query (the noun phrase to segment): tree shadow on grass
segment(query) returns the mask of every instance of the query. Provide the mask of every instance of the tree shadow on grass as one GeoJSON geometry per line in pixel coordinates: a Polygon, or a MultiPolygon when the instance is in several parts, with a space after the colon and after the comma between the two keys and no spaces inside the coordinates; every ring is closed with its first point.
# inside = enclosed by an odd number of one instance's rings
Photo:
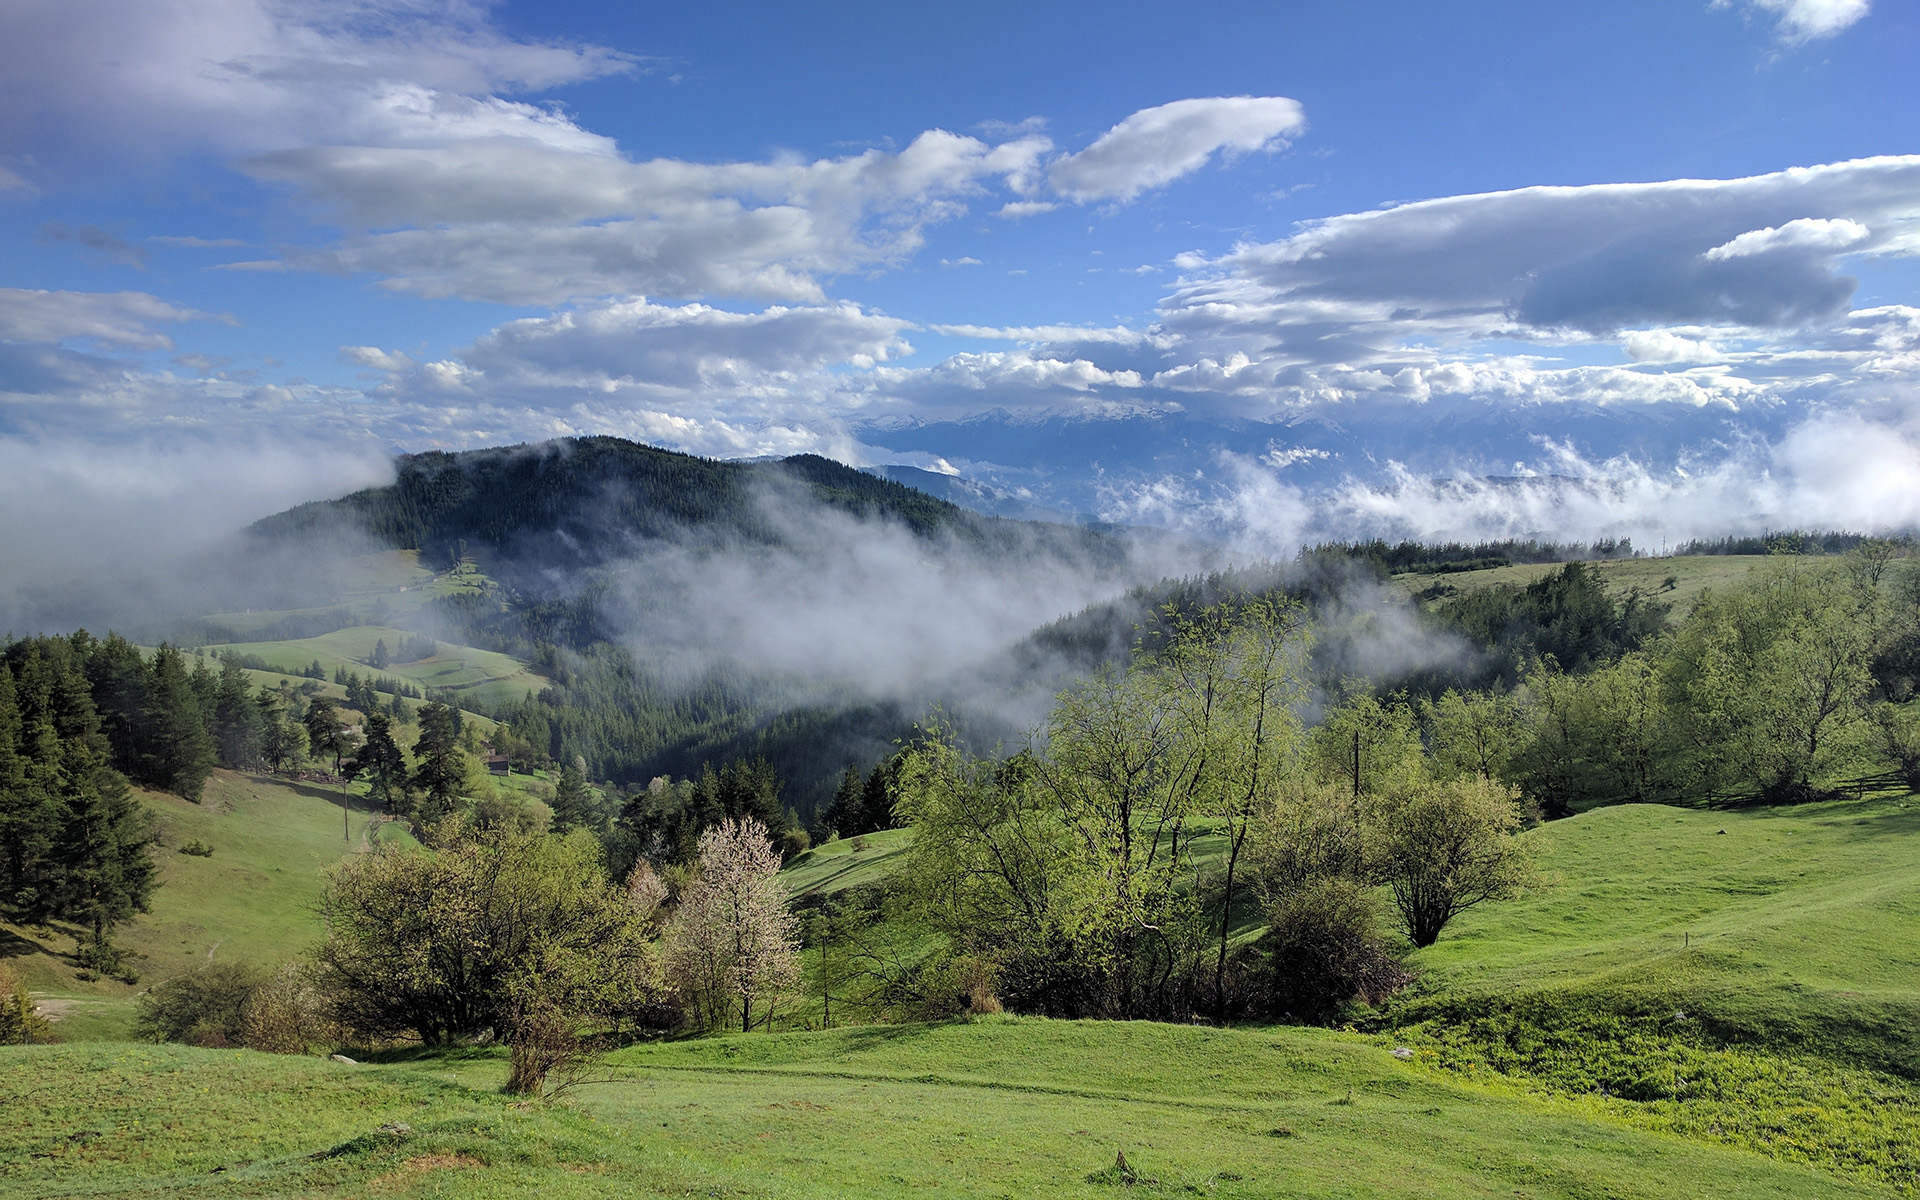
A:
{"type": "MultiPolygon", "coordinates": [[[[336,785],[327,785],[275,777],[274,782],[287,789],[305,797],[319,800],[336,807],[341,804],[342,790],[336,785]]],[[[352,811],[367,813],[384,812],[383,808],[368,797],[348,791],[346,795],[347,806],[352,811]]]]}
{"type": "Polygon", "coordinates": [[[52,953],[45,945],[6,929],[0,929],[0,959],[7,959],[24,957],[38,953],[52,953]]]}

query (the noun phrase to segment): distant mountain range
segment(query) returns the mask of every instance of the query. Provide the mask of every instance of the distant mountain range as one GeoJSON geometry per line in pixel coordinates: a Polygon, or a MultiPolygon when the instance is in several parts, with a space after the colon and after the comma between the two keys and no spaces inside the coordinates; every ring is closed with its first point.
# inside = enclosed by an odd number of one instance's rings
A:
{"type": "Polygon", "coordinates": [[[1265,472],[1308,495],[1351,481],[1388,486],[1399,471],[1429,477],[1521,475],[1565,470],[1571,457],[1595,465],[1623,457],[1657,470],[1688,454],[1711,456],[1727,448],[1779,437],[1801,413],[1781,406],[1732,413],[1717,406],[1650,405],[1630,401],[1492,407],[1439,396],[1398,406],[1325,404],[1310,411],[1264,419],[1169,411],[1013,413],[1000,409],[954,421],[877,424],[860,429],[861,441],[909,461],[944,460],[958,473],[944,476],[913,467],[881,466],[872,470],[964,505],[1004,515],[1083,520],[1125,512],[1138,520],[1142,509],[1128,502],[1172,482],[1180,493],[1205,500],[1232,491],[1243,478],[1233,462],[1265,472]]]}

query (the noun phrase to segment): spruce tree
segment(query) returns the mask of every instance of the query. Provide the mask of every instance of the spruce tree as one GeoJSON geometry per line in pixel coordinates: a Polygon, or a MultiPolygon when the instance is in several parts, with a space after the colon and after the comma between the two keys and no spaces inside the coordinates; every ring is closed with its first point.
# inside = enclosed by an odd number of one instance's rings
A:
{"type": "Polygon", "coordinates": [[[0,661],[0,911],[31,919],[43,916],[53,897],[47,885],[52,835],[57,819],[51,786],[57,774],[57,743],[50,720],[38,713],[33,721],[24,720],[11,667],[0,661]]]}
{"type": "Polygon", "coordinates": [[[376,710],[368,715],[364,743],[350,767],[353,776],[367,779],[369,799],[379,803],[387,814],[403,814],[411,809],[411,782],[405,754],[392,736],[390,717],[376,710]]]}
{"type": "Polygon", "coordinates": [[[822,841],[833,835],[852,836],[864,831],[856,828],[860,815],[863,780],[857,768],[850,764],[845,769],[831,802],[817,819],[815,834],[817,840],[822,841]]]}
{"type": "Polygon", "coordinates": [[[255,702],[260,715],[261,733],[261,758],[270,771],[279,772],[298,762],[305,754],[306,735],[302,726],[292,718],[280,694],[263,689],[255,702]]]}
{"type": "Polygon", "coordinates": [[[0,750],[0,793],[6,823],[0,830],[0,868],[6,872],[0,902],[11,912],[28,920],[68,919],[90,926],[91,934],[82,951],[90,964],[105,971],[116,968],[109,937],[112,926],[145,908],[155,880],[148,849],[153,837],[152,824],[110,762],[109,742],[101,730],[83,663],[93,648],[89,640],[49,638],[15,644],[9,651],[0,698],[0,742],[11,745],[11,754],[0,750]]]}
{"type": "Polygon", "coordinates": [[[429,703],[420,710],[420,732],[414,748],[416,764],[413,783],[424,795],[418,812],[422,820],[430,823],[452,811],[459,803],[466,776],[466,762],[460,750],[454,710],[443,703],[429,703]]]}
{"type": "Polygon", "coordinates": [[[245,672],[234,657],[224,661],[218,682],[214,707],[214,727],[217,752],[221,762],[234,769],[253,769],[261,764],[264,733],[264,722],[245,672]]]}
{"type": "Polygon", "coordinates": [[[552,804],[552,827],[555,832],[564,832],[576,828],[585,828],[597,831],[600,824],[586,780],[581,760],[576,756],[575,760],[566,764],[562,769],[552,804]]]}
{"type": "Polygon", "coordinates": [[[875,765],[869,773],[862,789],[860,805],[860,832],[865,833],[891,829],[896,824],[893,809],[893,786],[891,764],[883,762],[875,765]]]}
{"type": "Polygon", "coordinates": [[[148,784],[154,781],[146,759],[143,733],[149,717],[149,670],[140,650],[118,634],[110,633],[104,641],[93,643],[87,656],[86,669],[102,730],[108,740],[114,766],[129,777],[148,784]]]}
{"type": "Polygon", "coordinates": [[[342,759],[349,750],[346,728],[333,702],[328,698],[316,697],[309,706],[304,723],[308,739],[308,751],[318,758],[332,757],[335,771],[339,772],[342,759]]]}
{"type": "Polygon", "coordinates": [[[151,662],[148,677],[149,706],[142,744],[148,782],[197,803],[216,758],[196,690],[179,650],[163,642],[151,662]]]}

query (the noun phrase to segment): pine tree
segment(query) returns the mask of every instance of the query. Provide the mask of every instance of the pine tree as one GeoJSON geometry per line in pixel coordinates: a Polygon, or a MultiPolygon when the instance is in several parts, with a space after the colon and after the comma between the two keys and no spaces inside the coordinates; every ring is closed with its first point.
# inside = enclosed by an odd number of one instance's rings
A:
{"type": "Polygon", "coordinates": [[[339,772],[342,759],[350,751],[346,728],[333,702],[323,697],[316,697],[309,706],[304,723],[307,734],[309,752],[317,757],[333,757],[335,773],[339,772]]]}
{"type": "Polygon", "coordinates": [[[0,836],[0,854],[7,877],[0,903],[25,919],[63,918],[90,925],[92,935],[83,950],[91,965],[113,971],[117,959],[108,940],[112,926],[145,908],[155,880],[148,848],[154,836],[150,819],[133,798],[123,777],[111,768],[109,742],[102,732],[82,662],[93,650],[90,639],[49,639],[18,643],[8,652],[5,695],[0,701],[0,741],[13,743],[13,754],[0,753],[0,786],[7,820],[0,836]]]}
{"type": "Polygon", "coordinates": [[[53,898],[47,884],[48,860],[56,818],[50,784],[57,770],[57,746],[50,721],[42,716],[31,722],[24,720],[12,671],[7,663],[0,662],[0,911],[31,918],[43,915],[53,898]]]}
{"type": "Polygon", "coordinates": [[[369,665],[377,670],[385,669],[389,665],[390,655],[384,639],[377,639],[376,644],[368,660],[369,665]]]}
{"type": "Polygon", "coordinates": [[[833,835],[852,836],[863,831],[856,828],[859,819],[863,783],[861,775],[857,768],[849,764],[844,771],[833,798],[817,819],[816,840],[823,841],[833,835]]]}
{"type": "Polygon", "coordinates": [[[883,762],[875,765],[869,773],[862,789],[860,804],[860,833],[866,833],[893,828],[896,824],[893,809],[893,784],[891,774],[891,764],[883,762]]]}
{"type": "Polygon", "coordinates": [[[149,705],[142,754],[149,782],[197,803],[216,759],[194,684],[177,649],[162,642],[150,666],[148,680],[149,705]]]}
{"type": "Polygon", "coordinates": [[[91,644],[86,664],[96,710],[109,743],[114,766],[134,780],[154,782],[146,758],[143,730],[149,718],[149,671],[141,652],[121,635],[110,633],[104,641],[91,644]]]}
{"type": "Polygon", "coordinates": [[[390,719],[386,714],[376,711],[368,715],[364,743],[349,768],[349,777],[365,778],[369,785],[368,798],[379,803],[388,814],[403,814],[411,809],[411,781],[405,754],[392,736],[390,719]]]}
{"type": "Polygon", "coordinates": [[[574,761],[567,763],[562,769],[552,804],[552,827],[555,832],[564,832],[576,828],[586,828],[597,831],[600,824],[585,777],[583,761],[576,756],[574,761]]]}
{"type": "Polygon", "coordinates": [[[136,802],[124,778],[108,766],[101,751],[80,738],[65,742],[67,780],[62,829],[54,851],[60,872],[59,916],[91,927],[91,938],[85,952],[90,964],[101,971],[114,971],[118,958],[109,941],[111,927],[147,909],[156,871],[148,850],[155,836],[151,817],[136,802]]]}
{"type": "Polygon", "coordinates": [[[304,758],[307,739],[304,728],[292,718],[281,695],[263,689],[255,701],[260,714],[261,732],[261,758],[270,771],[280,772],[304,758]]]}
{"type": "Polygon", "coordinates": [[[261,765],[264,725],[260,708],[254,699],[248,678],[236,659],[230,657],[224,661],[218,682],[214,707],[214,733],[217,752],[221,762],[234,769],[254,769],[261,765]]]}
{"type": "Polygon", "coordinates": [[[424,794],[418,813],[423,821],[430,823],[452,811],[460,801],[466,777],[466,762],[460,750],[454,711],[444,704],[432,702],[420,710],[420,732],[414,748],[416,764],[413,783],[424,794]]]}

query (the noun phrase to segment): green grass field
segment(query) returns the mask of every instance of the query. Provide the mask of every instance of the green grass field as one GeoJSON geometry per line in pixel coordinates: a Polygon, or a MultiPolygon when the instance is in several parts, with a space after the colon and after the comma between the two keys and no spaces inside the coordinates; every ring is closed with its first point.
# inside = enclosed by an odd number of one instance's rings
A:
{"type": "Polygon", "coordinates": [[[345,834],[337,788],[216,771],[198,805],[161,793],[141,792],[143,803],[158,819],[161,840],[155,854],[160,880],[150,911],[116,930],[115,941],[136,954],[132,964],[142,979],[134,986],[105,978],[85,979],[71,960],[75,931],[64,927],[32,928],[0,923],[0,954],[53,1016],[64,1040],[96,1040],[125,1036],[132,1023],[134,998],[142,988],[216,958],[269,964],[296,956],[322,935],[316,907],[324,867],[381,839],[409,838],[401,825],[377,824],[360,797],[351,798],[345,834]],[[178,849],[196,840],[214,848],[209,858],[179,853],[178,849]]]}
{"type": "Polygon", "coordinates": [[[912,834],[906,830],[889,830],[853,838],[834,839],[797,856],[785,868],[782,876],[794,896],[829,894],[849,887],[881,881],[902,865],[912,834]]]}
{"type": "MultiPolygon", "coordinates": [[[[1683,616],[1703,590],[1733,582],[1747,575],[1754,567],[1770,560],[1765,556],[1692,556],[1684,557],[1601,560],[1595,563],[1609,587],[1621,595],[1634,588],[1658,601],[1672,605],[1675,614],[1683,616]],[[1671,589],[1665,585],[1669,576],[1675,581],[1671,589]]],[[[1497,584],[1524,586],[1559,568],[1561,564],[1521,564],[1504,567],[1444,574],[1402,574],[1393,577],[1409,594],[1433,603],[1452,595],[1497,584]]]]}
{"type": "MultiPolygon", "coordinates": [[[[1914,1041],[1920,1013],[1920,798],[1886,796],[1782,810],[1725,813],[1636,806],[1597,810],[1537,831],[1542,882],[1522,900],[1475,910],[1414,959],[1422,982],[1358,1032],[992,1019],[660,1042],[621,1049],[564,1103],[515,1108],[495,1093],[505,1071],[497,1050],[465,1050],[358,1066],[230,1052],[106,1043],[0,1050],[0,1105],[57,1079],[0,1138],[0,1193],[28,1195],[779,1195],[1109,1195],[1121,1151],[1147,1193],[1247,1196],[1789,1197],[1910,1195],[1920,1183],[1920,1091],[1914,1041]]],[[[200,809],[162,798],[171,840],[198,835],[217,847],[210,860],[172,854],[156,912],[128,932],[154,978],[217,955],[271,960],[318,934],[310,905],[319,867],[360,844],[342,839],[331,797],[223,774],[200,809]]],[[[71,1037],[104,1038],[124,1030],[131,988],[78,981],[54,955],[14,958],[65,1010],[60,1028],[71,1037]]],[[[788,868],[798,895],[872,882],[900,864],[904,832],[827,843],[788,868]]]]}
{"type": "MultiPolygon", "coordinates": [[[[0,951],[56,1015],[71,1045],[0,1050],[0,1196],[741,1196],[792,1197],[1192,1195],[1230,1197],[1911,1197],[1920,1191],[1920,796],[1889,794],[1786,808],[1711,811],[1636,805],[1599,809],[1532,831],[1539,880],[1522,898],[1471,910],[1410,960],[1420,977],[1408,991],[1343,1030],[1075,1022],[1010,1017],[662,1041],[618,1049],[562,1101],[519,1105],[498,1094],[506,1066],[497,1047],[407,1054],[362,1064],[124,1043],[137,987],[77,977],[69,933],[0,926],[0,951]]],[[[220,772],[201,806],[149,795],[166,831],[155,911],[122,931],[148,984],[216,957],[275,962],[316,940],[320,869],[371,844],[363,811],[343,838],[336,792],[220,772]],[[195,837],[215,846],[211,859],[176,853],[195,837]]],[[[910,833],[893,831],[826,843],[793,860],[784,878],[797,898],[875,883],[903,867],[910,833]]],[[[1671,573],[1676,609],[1760,560],[1708,558],[1602,563],[1612,583],[1654,593],[1671,573]]],[[[1536,577],[1544,566],[1415,579],[1464,587],[1536,577]]],[[[817,1016],[817,998],[785,1010],[795,1025],[817,1016]]]]}
{"type": "Polygon", "coordinates": [[[1803,1198],[1898,1195],[1890,1188],[1622,1124],[1598,1102],[1548,1102],[1429,1072],[1351,1036],[1308,1030],[1246,1030],[992,1018],[972,1022],[722,1038],[638,1047],[614,1054],[605,1077],[556,1104],[510,1105],[495,1091],[505,1071],[496,1051],[474,1051],[374,1066],[129,1044],[4,1050],[0,1105],[19,1117],[0,1124],[0,1190],[17,1196],[297,1196],[640,1197],[693,1195],[791,1197],[1195,1195],[1229,1197],[1803,1198]],[[1124,1153],[1133,1186],[1114,1167],[1124,1153]]]}
{"type": "Polygon", "coordinates": [[[426,659],[374,669],[367,664],[378,642],[383,641],[394,651],[410,633],[390,626],[357,626],[306,639],[241,643],[206,648],[254,655],[292,675],[319,661],[330,679],[339,668],[361,674],[387,675],[413,682],[425,688],[449,689],[476,704],[492,705],[516,701],[545,689],[549,684],[519,660],[500,653],[444,642],[438,643],[438,653],[426,659]]]}
{"type": "Polygon", "coordinates": [[[247,636],[290,616],[317,616],[344,607],[359,613],[367,623],[380,623],[394,616],[414,614],[431,601],[446,595],[484,592],[488,581],[471,563],[463,563],[458,570],[431,570],[421,564],[418,550],[391,550],[353,557],[324,565],[324,598],[310,607],[292,610],[264,610],[210,614],[207,621],[247,636]]]}

